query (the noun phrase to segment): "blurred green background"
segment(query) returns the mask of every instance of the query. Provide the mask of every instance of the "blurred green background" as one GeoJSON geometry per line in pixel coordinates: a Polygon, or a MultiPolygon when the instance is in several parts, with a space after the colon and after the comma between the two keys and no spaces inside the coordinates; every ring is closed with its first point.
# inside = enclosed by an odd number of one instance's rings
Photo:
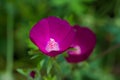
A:
{"type": "MultiPolygon", "coordinates": [[[[52,76],[50,75],[45,76],[46,67],[52,66],[46,63],[44,65],[40,71],[42,77],[44,76],[43,80],[96,80],[120,80],[120,0],[0,0],[0,80],[13,80],[10,76],[13,76],[14,80],[28,80],[27,79],[24,75],[19,73],[19,72],[23,73],[23,69],[29,72],[30,71],[34,69],[36,69],[36,65],[43,62],[40,61],[48,58],[48,57],[44,55],[39,54],[39,57],[36,57],[37,53],[31,51],[37,49],[35,45],[33,45],[29,39],[29,31],[33,25],[41,19],[50,16],[57,16],[63,19],[66,19],[72,25],[78,24],[81,26],[86,26],[93,30],[95,33],[97,37],[97,44],[92,55],[91,55],[87,61],[82,62],[78,64],[70,64],[65,61],[61,56],[57,59],[59,66],[62,70],[63,74],[62,76],[55,74],[60,71],[57,71],[51,70],[49,74],[52,74],[52,76]]],[[[48,71],[49,73],[49,69],[48,67],[48,71]]]]}

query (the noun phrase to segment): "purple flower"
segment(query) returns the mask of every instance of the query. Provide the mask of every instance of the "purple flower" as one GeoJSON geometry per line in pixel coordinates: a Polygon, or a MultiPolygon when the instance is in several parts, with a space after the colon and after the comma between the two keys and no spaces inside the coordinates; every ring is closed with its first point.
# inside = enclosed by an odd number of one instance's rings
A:
{"type": "Polygon", "coordinates": [[[96,41],[96,37],[94,33],[89,29],[85,27],[81,27],[76,25],[77,26],[72,27],[76,30],[76,34],[73,44],[70,46],[75,49],[73,50],[69,50],[67,51],[68,55],[66,58],[67,62],[71,63],[75,63],[80,62],[87,59],[90,55],[92,53],[94,46],[95,48],[96,41]]]}
{"type": "Polygon", "coordinates": [[[35,73],[35,71],[31,71],[29,75],[33,78],[35,78],[36,71],[35,73]]]}
{"type": "Polygon", "coordinates": [[[41,51],[45,54],[49,56],[55,56],[63,52],[68,49],[71,44],[72,44],[74,36],[75,36],[75,33],[73,29],[67,21],[60,19],[56,17],[50,16],[52,17],[45,18],[39,21],[38,23],[34,25],[30,32],[30,38],[35,45],[37,45],[40,50],[41,51]]]}

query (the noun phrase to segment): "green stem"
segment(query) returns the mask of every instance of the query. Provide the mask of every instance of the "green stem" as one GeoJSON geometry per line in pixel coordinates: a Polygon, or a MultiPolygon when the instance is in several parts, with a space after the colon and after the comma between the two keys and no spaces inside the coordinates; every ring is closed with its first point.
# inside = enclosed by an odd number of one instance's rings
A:
{"type": "Polygon", "coordinates": [[[56,58],[54,56],[52,59],[53,63],[56,68],[57,72],[58,72],[60,77],[62,78],[63,77],[63,73],[61,68],[57,62],[56,58]]]}
{"type": "Polygon", "coordinates": [[[116,49],[120,48],[120,43],[117,44],[109,48],[103,52],[96,56],[94,56],[96,57],[92,59],[92,61],[96,61],[97,59],[101,59],[100,58],[105,56],[116,49]]]}
{"type": "Polygon", "coordinates": [[[56,68],[61,72],[61,69],[58,63],[57,63],[55,58],[52,58],[52,60],[56,68]]]}
{"type": "Polygon", "coordinates": [[[13,45],[14,45],[13,34],[13,30],[14,20],[13,9],[13,5],[9,3],[8,2],[6,6],[7,6],[6,12],[7,10],[7,57],[6,55],[7,59],[7,62],[6,71],[12,74],[13,68],[13,54],[14,50],[13,45]]]}

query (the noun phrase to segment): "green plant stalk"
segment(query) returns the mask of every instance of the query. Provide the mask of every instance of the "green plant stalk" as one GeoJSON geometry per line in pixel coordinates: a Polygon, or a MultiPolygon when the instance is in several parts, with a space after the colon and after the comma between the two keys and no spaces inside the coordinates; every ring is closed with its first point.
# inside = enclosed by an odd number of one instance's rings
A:
{"type": "Polygon", "coordinates": [[[6,7],[8,8],[6,8],[7,14],[7,53],[6,58],[7,56],[6,60],[7,59],[6,67],[6,71],[11,74],[12,74],[13,68],[13,58],[14,46],[13,47],[14,43],[13,31],[14,33],[13,29],[14,21],[13,8],[12,4],[8,3],[7,3],[6,7]]]}
{"type": "MultiPolygon", "coordinates": [[[[62,70],[60,66],[57,62],[56,58],[54,57],[50,59],[52,60],[54,67],[55,65],[57,72],[58,70],[58,75],[61,77],[59,78],[63,78],[63,74],[62,70]]],[[[59,80],[59,79],[58,78],[58,80],[59,80]]],[[[61,80],[62,79],[60,79],[60,80],[61,80]]]]}

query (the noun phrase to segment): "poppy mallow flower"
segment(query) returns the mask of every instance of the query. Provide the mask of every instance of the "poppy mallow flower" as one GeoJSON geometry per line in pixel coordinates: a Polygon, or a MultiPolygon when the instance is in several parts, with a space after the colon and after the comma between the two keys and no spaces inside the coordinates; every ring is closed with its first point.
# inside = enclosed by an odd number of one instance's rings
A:
{"type": "Polygon", "coordinates": [[[67,52],[68,56],[66,56],[66,58],[67,62],[71,63],[75,63],[80,62],[85,60],[89,57],[93,50],[95,46],[96,42],[96,37],[94,33],[89,29],[86,27],[81,27],[77,25],[76,24],[73,28],[75,29],[76,33],[76,35],[74,41],[71,46],[71,48],[74,48],[72,50],[68,50],[67,52]]]}
{"type": "Polygon", "coordinates": [[[37,46],[42,53],[43,51],[43,54],[45,54],[49,56],[53,57],[59,54],[60,54],[69,48],[73,41],[75,34],[74,30],[66,20],[63,20],[59,18],[53,16],[49,16],[51,17],[45,18],[41,20],[33,26],[33,27],[30,31],[30,38],[35,45],[37,45],[37,46]]]}

